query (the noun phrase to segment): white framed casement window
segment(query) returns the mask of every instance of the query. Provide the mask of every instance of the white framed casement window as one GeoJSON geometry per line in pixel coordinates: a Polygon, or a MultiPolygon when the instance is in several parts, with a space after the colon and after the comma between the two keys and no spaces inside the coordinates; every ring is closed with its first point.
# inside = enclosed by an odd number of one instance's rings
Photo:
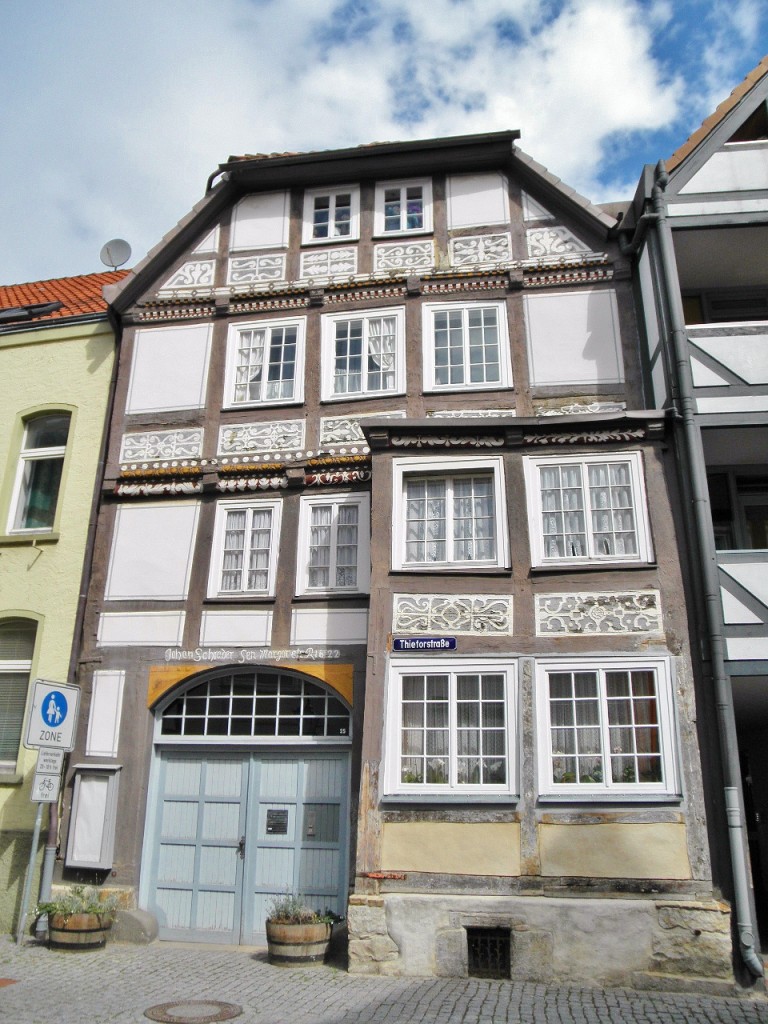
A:
{"type": "Polygon", "coordinates": [[[0,776],[15,772],[25,715],[25,711],[38,624],[31,619],[12,618],[0,621],[0,776]]]}
{"type": "Polygon", "coordinates": [[[539,791],[545,794],[577,799],[592,795],[602,798],[652,795],[677,796],[679,792],[675,753],[675,737],[671,669],[667,657],[640,659],[543,659],[536,663],[539,791]]]}
{"type": "Polygon", "coordinates": [[[359,238],[359,186],[346,185],[327,189],[306,190],[304,197],[302,243],[318,243],[338,241],[347,241],[359,238]]]}
{"type": "Polygon", "coordinates": [[[405,312],[403,306],[356,313],[329,314],[322,317],[322,359],[323,367],[322,400],[339,400],[405,393],[405,312]]]}
{"type": "Polygon", "coordinates": [[[368,593],[370,578],[370,498],[366,492],[338,495],[304,496],[301,500],[298,546],[296,594],[368,593]]]}
{"type": "Polygon", "coordinates": [[[395,460],[393,464],[393,540],[392,561],[393,569],[416,570],[451,568],[479,569],[508,567],[509,549],[503,463],[501,457],[487,458],[474,457],[430,459],[412,457],[395,460]]]}
{"type": "Polygon", "coordinates": [[[432,182],[430,178],[417,179],[383,182],[377,183],[375,189],[374,222],[374,236],[386,236],[432,232],[432,182]]]}
{"type": "Polygon", "coordinates": [[[422,330],[424,354],[424,388],[428,391],[483,390],[512,387],[512,378],[506,306],[504,302],[452,303],[426,303],[422,308],[422,330]]]}
{"type": "Polygon", "coordinates": [[[227,365],[225,381],[225,406],[232,407],[289,404],[303,402],[304,345],[306,321],[304,317],[229,325],[227,365]]]}
{"type": "Polygon", "coordinates": [[[437,664],[420,659],[394,660],[390,663],[388,684],[385,788],[388,795],[412,795],[456,798],[484,793],[508,797],[516,792],[516,664],[507,660],[454,658],[437,664]]]}
{"type": "Polygon", "coordinates": [[[9,534],[51,532],[54,526],[71,418],[68,412],[54,412],[35,416],[26,421],[16,475],[7,527],[9,534]]]}
{"type": "Polygon", "coordinates": [[[596,456],[548,456],[524,458],[532,560],[534,566],[640,562],[651,562],[653,555],[640,452],[624,452],[596,456]]]}
{"type": "Polygon", "coordinates": [[[282,499],[246,500],[218,501],[211,558],[208,591],[208,597],[274,596],[282,510],[282,499]]]}

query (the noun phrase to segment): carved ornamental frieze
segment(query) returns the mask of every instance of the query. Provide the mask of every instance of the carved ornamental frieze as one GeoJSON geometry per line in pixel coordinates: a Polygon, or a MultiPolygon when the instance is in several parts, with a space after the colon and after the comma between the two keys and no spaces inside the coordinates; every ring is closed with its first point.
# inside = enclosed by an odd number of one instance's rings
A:
{"type": "Polygon", "coordinates": [[[536,635],[601,635],[659,633],[662,629],[662,622],[659,592],[654,590],[606,593],[565,593],[536,595],[536,635]]]}
{"type": "Polygon", "coordinates": [[[535,258],[558,257],[572,254],[590,252],[589,248],[565,227],[558,226],[527,229],[526,234],[528,257],[535,258]]]}
{"type": "Polygon", "coordinates": [[[516,409],[455,409],[453,410],[435,410],[427,412],[427,418],[446,419],[487,419],[516,416],[516,409]]]}
{"type": "Polygon", "coordinates": [[[279,451],[296,451],[304,448],[305,420],[281,420],[274,421],[229,425],[220,429],[218,445],[218,454],[225,455],[248,453],[265,453],[279,451]]]}
{"type": "Polygon", "coordinates": [[[121,462],[173,459],[198,458],[202,455],[203,445],[203,428],[192,428],[167,431],[155,431],[123,435],[120,458],[121,462]]]}
{"type": "Polygon", "coordinates": [[[161,293],[173,291],[192,289],[210,288],[214,285],[215,259],[186,261],[160,288],[161,293]]]}
{"type": "Polygon", "coordinates": [[[357,273],[357,250],[353,247],[346,247],[342,248],[329,248],[321,250],[301,253],[300,275],[301,279],[313,279],[340,276],[349,276],[357,273]]]}
{"type": "Polygon", "coordinates": [[[452,266],[459,267],[488,264],[504,264],[512,262],[511,236],[507,233],[472,236],[456,237],[450,241],[450,261],[452,266]]]}
{"type": "Polygon", "coordinates": [[[382,413],[364,414],[354,417],[323,417],[320,422],[320,435],[319,442],[321,446],[365,442],[365,438],[361,428],[361,421],[377,418],[392,419],[405,417],[404,411],[394,413],[382,413]]]}
{"type": "Polygon", "coordinates": [[[394,270],[430,270],[434,265],[435,261],[433,244],[431,240],[425,241],[380,244],[374,247],[374,270],[378,272],[394,270]]]}
{"type": "Polygon", "coordinates": [[[494,595],[446,595],[425,594],[421,595],[394,595],[392,631],[396,633],[467,635],[510,635],[513,630],[513,598],[494,595]]]}
{"type": "Polygon", "coordinates": [[[285,279],[285,254],[263,254],[254,256],[234,257],[229,260],[227,282],[232,285],[255,284],[265,282],[280,281],[285,279]]]}

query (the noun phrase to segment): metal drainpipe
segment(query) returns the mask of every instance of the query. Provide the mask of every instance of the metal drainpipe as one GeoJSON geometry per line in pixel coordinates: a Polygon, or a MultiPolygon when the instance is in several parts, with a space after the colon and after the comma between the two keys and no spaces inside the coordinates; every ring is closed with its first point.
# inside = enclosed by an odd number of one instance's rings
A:
{"type": "Polygon", "coordinates": [[[651,195],[653,211],[643,222],[637,243],[625,247],[630,251],[638,248],[650,221],[655,220],[665,288],[668,298],[674,360],[676,365],[680,412],[687,446],[696,534],[701,556],[709,644],[716,703],[718,728],[724,776],[724,795],[727,818],[737,928],[742,959],[753,976],[762,978],[765,969],[754,947],[747,867],[748,852],[740,790],[740,764],[730,681],[726,669],[718,566],[714,543],[702,440],[695,418],[695,404],[686,330],[671,230],[667,220],[665,191],[669,178],[663,162],[658,161],[651,195]]]}

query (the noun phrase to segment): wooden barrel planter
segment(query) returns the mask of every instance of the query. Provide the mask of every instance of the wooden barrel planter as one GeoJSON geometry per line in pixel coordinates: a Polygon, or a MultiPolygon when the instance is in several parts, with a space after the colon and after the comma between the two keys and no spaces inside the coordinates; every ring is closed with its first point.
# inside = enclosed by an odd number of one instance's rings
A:
{"type": "Polygon", "coordinates": [[[295,924],[267,922],[266,927],[269,963],[279,966],[293,967],[322,966],[328,950],[331,936],[332,924],[327,922],[295,924]]]}
{"type": "Polygon", "coordinates": [[[112,916],[91,913],[57,914],[49,914],[48,923],[49,946],[54,949],[76,951],[94,950],[105,947],[107,934],[112,922],[112,916]]]}

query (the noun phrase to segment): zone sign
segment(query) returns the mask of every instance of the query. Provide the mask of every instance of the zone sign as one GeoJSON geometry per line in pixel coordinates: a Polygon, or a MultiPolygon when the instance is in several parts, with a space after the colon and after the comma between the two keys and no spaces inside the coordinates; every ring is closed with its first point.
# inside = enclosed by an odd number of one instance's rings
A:
{"type": "Polygon", "coordinates": [[[80,687],[37,679],[34,684],[32,700],[29,713],[26,737],[24,743],[27,748],[51,747],[70,752],[74,746],[75,729],[77,722],[80,691],[80,687]]]}

